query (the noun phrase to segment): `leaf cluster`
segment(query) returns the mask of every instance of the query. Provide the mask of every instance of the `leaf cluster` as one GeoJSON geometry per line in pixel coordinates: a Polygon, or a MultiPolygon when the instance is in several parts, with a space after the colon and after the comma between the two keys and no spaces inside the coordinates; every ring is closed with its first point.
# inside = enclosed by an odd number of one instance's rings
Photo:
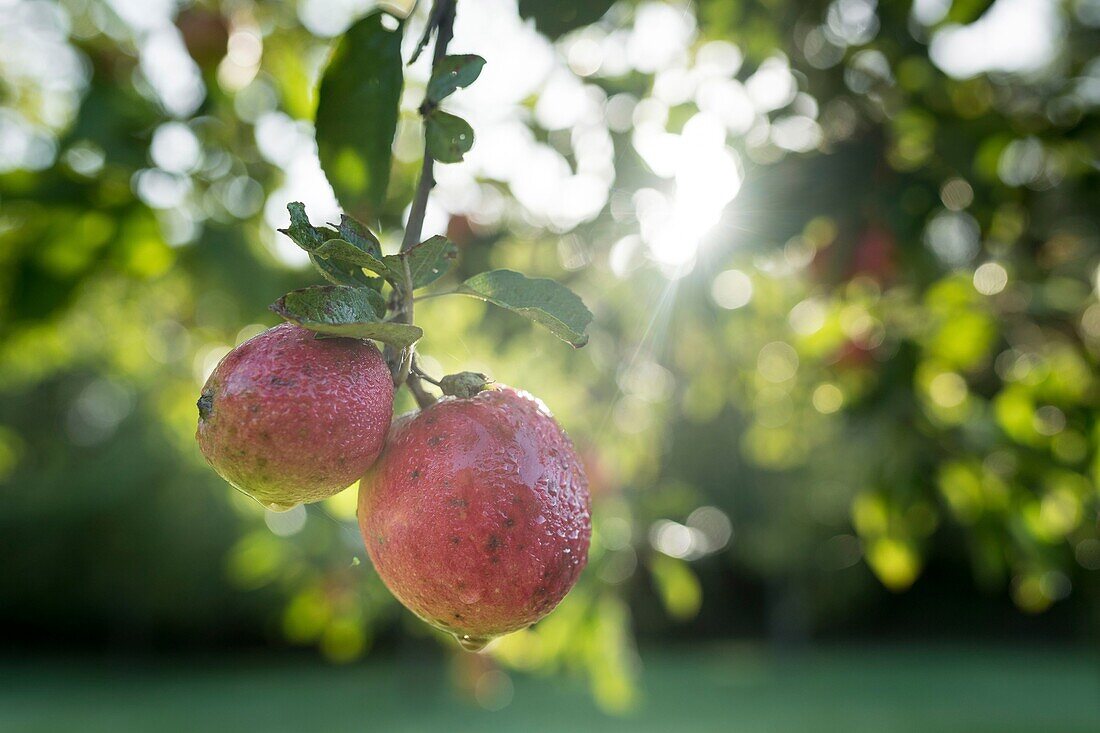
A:
{"type": "MultiPolygon", "coordinates": [[[[329,284],[290,292],[271,306],[274,312],[323,336],[373,339],[404,350],[420,339],[424,331],[404,319],[405,303],[415,298],[414,293],[442,279],[458,255],[457,247],[444,236],[433,236],[396,254],[384,254],[378,237],[359,220],[346,213],[337,225],[313,226],[300,202],[289,203],[290,225],[281,231],[303,249],[329,284]]],[[[373,12],[354,24],[337,44],[320,84],[316,129],[321,164],[345,210],[369,215],[385,202],[403,82],[403,65],[400,52],[402,24],[395,30],[387,29],[382,11],[373,12]]],[[[475,297],[529,318],[577,348],[588,342],[585,331],[593,316],[575,294],[552,280],[530,278],[506,269],[477,274],[446,293],[475,297]]],[[[467,121],[440,108],[441,102],[478,79],[486,61],[478,55],[443,55],[436,60],[420,111],[424,119],[425,155],[441,163],[459,163],[474,144],[474,131],[467,121]]]]}

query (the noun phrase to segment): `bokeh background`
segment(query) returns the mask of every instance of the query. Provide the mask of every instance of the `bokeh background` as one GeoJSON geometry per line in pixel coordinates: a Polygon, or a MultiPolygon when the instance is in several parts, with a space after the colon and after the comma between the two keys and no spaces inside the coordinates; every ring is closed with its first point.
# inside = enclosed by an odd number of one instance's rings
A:
{"type": "MultiPolygon", "coordinates": [[[[278,233],[289,201],[304,201],[316,225],[341,213],[318,162],[312,125],[316,81],[336,37],[374,5],[366,0],[0,0],[0,728],[6,731],[103,730],[657,730],[1094,731],[1100,729],[1100,303],[1100,3],[1095,0],[702,0],[687,2],[459,0],[454,50],[487,58],[482,79],[447,102],[473,124],[478,140],[464,163],[440,167],[426,228],[460,245],[456,279],[496,266],[559,279],[580,293],[596,315],[589,346],[576,352],[526,322],[467,299],[431,299],[416,307],[427,371],[480,370],[542,396],[579,445],[593,483],[594,533],[589,570],[552,616],[471,656],[403,611],[375,577],[354,526],[354,488],[320,504],[274,515],[237,493],[206,468],[194,442],[195,400],[207,374],[232,347],[276,322],[265,306],[287,290],[319,282],[302,253],[278,233]]],[[[409,68],[388,204],[373,225],[396,250],[422,149],[416,108],[429,72],[426,58],[409,68]]],[[[423,2],[409,19],[408,53],[428,12],[423,2]]]]}

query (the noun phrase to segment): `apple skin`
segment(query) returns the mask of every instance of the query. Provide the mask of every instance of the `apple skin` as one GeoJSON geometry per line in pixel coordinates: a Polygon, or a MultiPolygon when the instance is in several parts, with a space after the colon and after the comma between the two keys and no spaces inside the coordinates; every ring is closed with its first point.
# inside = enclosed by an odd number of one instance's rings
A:
{"type": "Polygon", "coordinates": [[[385,453],[360,482],[358,517],[367,550],[381,579],[401,602],[424,621],[455,635],[466,649],[477,650],[497,636],[529,626],[550,612],[573,586],[586,563],[591,531],[588,482],[572,443],[541,402],[526,393],[499,386],[466,398],[447,398],[394,422],[385,453]]]}
{"type": "Polygon", "coordinates": [[[198,444],[207,461],[226,481],[276,511],[323,499],[351,486],[374,462],[382,451],[392,418],[394,388],[391,375],[378,348],[372,342],[343,338],[316,338],[313,332],[286,322],[256,336],[228,353],[210,376],[199,400],[198,444]]]}

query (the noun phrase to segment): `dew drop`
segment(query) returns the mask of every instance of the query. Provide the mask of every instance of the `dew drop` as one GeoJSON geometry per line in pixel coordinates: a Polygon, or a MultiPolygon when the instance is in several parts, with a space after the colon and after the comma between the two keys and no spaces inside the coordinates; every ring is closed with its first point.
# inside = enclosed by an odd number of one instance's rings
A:
{"type": "Polygon", "coordinates": [[[491,639],[484,637],[473,637],[469,635],[456,635],[456,639],[462,648],[471,652],[478,652],[484,649],[488,644],[491,639]]]}
{"type": "Polygon", "coordinates": [[[545,523],[546,522],[546,518],[542,515],[538,515],[534,520],[536,525],[541,525],[545,523]]]}
{"type": "Polygon", "coordinates": [[[267,502],[262,505],[267,509],[273,512],[286,512],[296,508],[300,504],[282,504],[275,502],[267,502]]]}

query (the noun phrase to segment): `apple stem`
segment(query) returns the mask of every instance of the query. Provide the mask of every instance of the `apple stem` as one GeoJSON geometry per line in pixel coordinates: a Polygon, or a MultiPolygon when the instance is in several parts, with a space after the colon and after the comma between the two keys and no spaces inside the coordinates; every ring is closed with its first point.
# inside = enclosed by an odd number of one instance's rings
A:
{"type": "Polygon", "coordinates": [[[412,368],[412,374],[429,383],[437,387],[440,387],[440,381],[433,378],[425,372],[423,370],[419,365],[418,361],[414,361],[412,368]]]}

